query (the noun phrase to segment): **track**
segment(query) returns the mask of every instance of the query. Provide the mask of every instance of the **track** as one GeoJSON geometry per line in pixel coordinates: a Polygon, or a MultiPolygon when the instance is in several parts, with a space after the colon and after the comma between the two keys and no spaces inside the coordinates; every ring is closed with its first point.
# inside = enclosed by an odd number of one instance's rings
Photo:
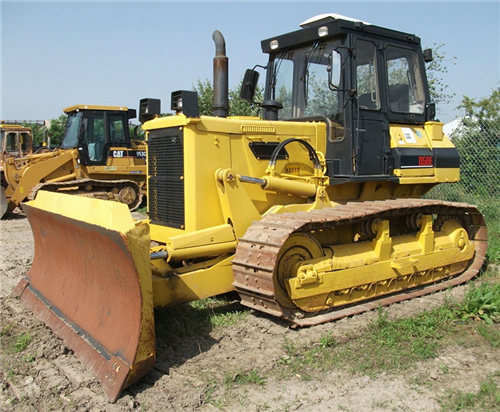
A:
{"type": "Polygon", "coordinates": [[[85,178],[84,179],[72,180],[67,182],[41,183],[35,186],[31,191],[28,198],[32,200],[36,197],[36,193],[40,190],[57,191],[61,189],[68,189],[67,193],[84,196],[116,201],[127,204],[131,211],[136,210],[141,204],[143,195],[140,186],[135,182],[127,179],[115,180],[100,180],[85,178]]]}
{"type": "Polygon", "coordinates": [[[251,226],[240,241],[233,261],[234,285],[240,296],[244,305],[276,316],[285,318],[299,326],[309,326],[334,320],[408,299],[442,290],[470,280],[478,273],[484,262],[487,244],[487,233],[484,218],[474,205],[422,199],[395,199],[382,201],[352,202],[332,208],[295,213],[271,214],[251,226]],[[419,214],[431,214],[435,216],[434,226],[439,225],[442,219],[451,217],[459,222],[467,231],[469,238],[475,245],[475,255],[465,271],[458,274],[452,273],[428,284],[370,298],[360,303],[341,306],[330,310],[311,313],[290,305],[283,297],[283,290],[276,278],[276,268],[280,252],[291,235],[311,233],[354,225],[361,226],[374,219],[386,219],[399,220],[419,214]]]}

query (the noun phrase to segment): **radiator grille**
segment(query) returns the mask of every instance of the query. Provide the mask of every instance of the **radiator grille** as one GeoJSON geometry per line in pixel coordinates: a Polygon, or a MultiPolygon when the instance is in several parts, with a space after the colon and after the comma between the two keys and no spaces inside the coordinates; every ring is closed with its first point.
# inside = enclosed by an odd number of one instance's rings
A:
{"type": "Polygon", "coordinates": [[[149,209],[149,217],[153,223],[178,228],[184,228],[185,223],[184,206],[183,140],[182,131],[176,128],[151,131],[149,134],[148,151],[148,161],[149,189],[148,193],[149,209]]]}

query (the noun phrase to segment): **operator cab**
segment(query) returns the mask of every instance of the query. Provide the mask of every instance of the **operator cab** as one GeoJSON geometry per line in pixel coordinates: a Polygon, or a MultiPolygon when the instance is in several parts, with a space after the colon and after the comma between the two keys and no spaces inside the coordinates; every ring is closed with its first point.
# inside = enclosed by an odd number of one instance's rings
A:
{"type": "MultiPolygon", "coordinates": [[[[262,51],[269,54],[265,92],[264,117],[269,120],[324,121],[327,125],[328,144],[326,156],[329,176],[339,182],[346,179],[353,180],[370,176],[389,179],[394,178],[391,173],[394,167],[394,160],[390,145],[389,124],[421,125],[435,117],[434,104],[430,102],[424,62],[431,59],[430,49],[422,54],[419,37],[375,26],[368,23],[333,14],[314,17],[301,24],[300,30],[262,41],[262,51]]],[[[257,76],[255,71],[247,71],[247,80],[257,76]]],[[[254,83],[248,80],[243,83],[252,89],[254,83]]]]}
{"type": "Polygon", "coordinates": [[[128,125],[129,120],[136,117],[136,110],[122,107],[96,106],[83,105],[69,107],[63,110],[67,115],[67,124],[62,144],[62,149],[67,149],[78,148],[81,156],[81,163],[87,166],[92,165],[105,165],[111,148],[132,148],[128,125]]]}
{"type": "Polygon", "coordinates": [[[33,141],[31,128],[18,125],[1,124],[0,129],[1,134],[0,143],[0,150],[2,155],[2,159],[9,157],[22,157],[33,152],[33,141]]]}

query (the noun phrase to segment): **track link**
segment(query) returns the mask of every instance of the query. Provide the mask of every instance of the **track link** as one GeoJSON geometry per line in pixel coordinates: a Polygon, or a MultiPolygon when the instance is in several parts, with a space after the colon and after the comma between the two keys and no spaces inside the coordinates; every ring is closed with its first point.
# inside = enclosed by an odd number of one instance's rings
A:
{"type": "Polygon", "coordinates": [[[455,203],[435,200],[417,199],[393,199],[381,201],[351,202],[331,208],[294,213],[270,214],[259,221],[253,223],[239,242],[233,263],[234,285],[240,296],[244,305],[288,320],[299,326],[310,326],[357,314],[383,306],[442,290],[468,281],[478,273],[484,262],[487,244],[487,232],[483,216],[475,206],[463,203],[455,203]],[[460,221],[467,231],[470,239],[476,246],[475,256],[465,271],[455,276],[427,285],[377,297],[356,304],[352,304],[314,313],[305,312],[297,308],[286,307],[277,296],[280,292],[275,290],[275,270],[279,253],[284,244],[292,234],[333,229],[338,226],[361,224],[375,218],[397,218],[421,213],[437,216],[435,224],[439,224],[439,216],[451,217],[460,221]]]}
{"type": "Polygon", "coordinates": [[[100,198],[98,194],[100,191],[109,192],[114,188],[119,190],[130,188],[134,190],[136,195],[134,200],[130,203],[120,200],[118,194],[114,195],[113,198],[104,200],[120,201],[123,203],[127,203],[130,210],[133,211],[137,209],[141,204],[143,195],[140,186],[134,181],[125,179],[117,180],[99,180],[87,178],[80,179],[63,182],[54,182],[40,183],[33,188],[28,196],[29,200],[33,200],[39,190],[56,191],[63,189],[78,188],[73,191],[68,189],[67,193],[100,198]],[[90,186],[93,188],[89,191],[85,189],[86,186],[90,186]]]}

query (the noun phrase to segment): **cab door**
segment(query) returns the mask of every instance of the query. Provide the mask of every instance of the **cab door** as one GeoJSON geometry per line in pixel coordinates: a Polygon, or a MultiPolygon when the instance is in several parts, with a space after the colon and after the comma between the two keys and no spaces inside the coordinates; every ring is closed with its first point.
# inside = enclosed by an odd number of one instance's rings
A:
{"type": "Polygon", "coordinates": [[[106,165],[107,154],[105,150],[105,146],[108,140],[106,135],[109,134],[105,122],[105,111],[86,111],[84,114],[82,135],[80,139],[80,145],[79,149],[82,159],[82,163],[85,165],[106,165]]]}
{"type": "Polygon", "coordinates": [[[355,47],[354,64],[354,86],[356,90],[356,97],[352,99],[353,109],[353,117],[352,134],[354,175],[384,175],[389,173],[390,166],[387,161],[390,150],[389,123],[382,103],[380,77],[381,70],[379,54],[375,42],[365,38],[354,38],[355,47]]]}
{"type": "Polygon", "coordinates": [[[113,111],[105,111],[98,110],[94,111],[88,111],[84,114],[83,129],[82,136],[80,140],[80,152],[85,165],[107,165],[115,158],[123,158],[128,156],[127,148],[130,147],[130,140],[128,132],[127,116],[127,112],[113,111]]]}
{"type": "Polygon", "coordinates": [[[129,166],[133,164],[133,159],[132,154],[129,150],[131,147],[126,112],[108,112],[109,136],[109,143],[106,147],[108,156],[108,166],[129,166]]]}

